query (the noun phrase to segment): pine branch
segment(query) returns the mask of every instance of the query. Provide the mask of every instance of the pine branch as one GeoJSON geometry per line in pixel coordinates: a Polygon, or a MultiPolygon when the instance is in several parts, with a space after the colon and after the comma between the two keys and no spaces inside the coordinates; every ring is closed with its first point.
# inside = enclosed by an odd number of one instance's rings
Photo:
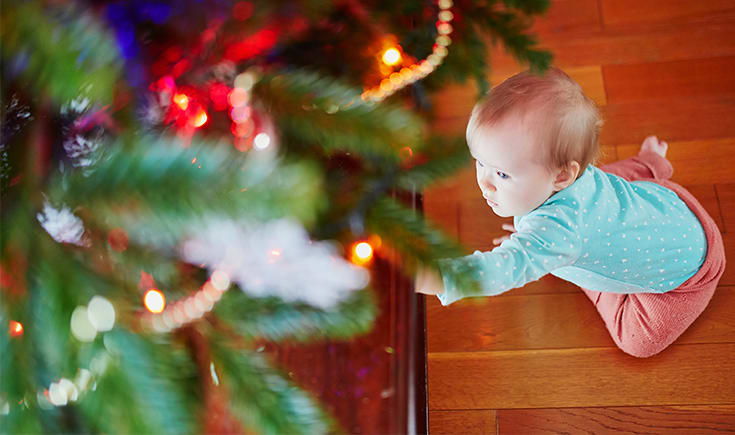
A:
{"type": "Polygon", "coordinates": [[[519,10],[528,15],[537,14],[541,14],[547,11],[550,4],[549,0],[503,0],[503,2],[507,7],[512,8],[519,10]]]}
{"type": "Polygon", "coordinates": [[[46,93],[59,102],[64,102],[82,95],[102,104],[111,102],[113,92],[121,74],[121,62],[115,43],[92,16],[79,8],[69,6],[57,8],[47,15],[37,0],[5,3],[1,16],[0,27],[3,42],[0,49],[4,63],[12,64],[21,69],[25,84],[33,88],[40,94],[46,93]]]}
{"type": "MultiPolygon", "coordinates": [[[[2,332],[0,336],[0,381],[0,407],[8,406],[8,413],[0,418],[0,434],[38,433],[42,432],[38,407],[32,406],[26,407],[20,404],[26,398],[29,391],[33,393],[35,386],[32,377],[33,360],[31,347],[32,343],[19,337],[11,339],[9,334],[2,332]]],[[[25,320],[26,317],[14,315],[10,316],[6,313],[13,308],[17,315],[19,307],[6,307],[4,296],[0,302],[0,324],[8,325],[10,320],[25,320]]]]}
{"type": "Polygon", "coordinates": [[[397,187],[411,191],[424,189],[429,184],[454,173],[459,169],[466,166],[470,156],[464,138],[455,138],[453,141],[446,138],[436,136],[431,138],[429,144],[425,149],[426,151],[422,157],[428,160],[427,162],[416,166],[399,174],[396,184],[397,187]]]}
{"type": "MultiPolygon", "coordinates": [[[[265,339],[271,341],[289,340],[302,342],[327,339],[345,339],[368,332],[372,328],[377,309],[375,300],[370,290],[356,291],[347,299],[331,310],[324,310],[304,304],[287,303],[278,298],[252,298],[233,288],[225,294],[222,300],[216,306],[214,312],[218,318],[225,321],[239,334],[248,339],[265,339]]],[[[293,282],[296,287],[299,282],[293,282]]]]}
{"type": "Polygon", "coordinates": [[[415,259],[422,263],[436,267],[437,259],[455,257],[465,254],[463,248],[446,236],[439,230],[433,227],[414,211],[409,209],[390,198],[382,198],[372,207],[366,218],[366,226],[369,231],[379,235],[392,244],[400,252],[408,258],[415,259]]]}
{"type": "Polygon", "coordinates": [[[358,90],[344,85],[333,79],[301,71],[263,77],[252,93],[273,116],[286,136],[310,147],[319,147],[328,152],[338,150],[356,153],[368,158],[379,158],[394,162],[398,160],[398,151],[403,147],[415,145],[420,139],[421,121],[409,111],[393,105],[372,103],[363,101],[358,90]]]}
{"type": "Polygon", "coordinates": [[[86,175],[78,171],[53,181],[49,195],[53,202],[85,207],[87,215],[93,213],[97,222],[124,228],[132,239],[144,245],[170,249],[197,224],[210,216],[223,214],[231,217],[264,220],[287,216],[292,216],[308,224],[314,221],[323,203],[319,172],[314,166],[303,162],[277,165],[276,162],[255,154],[243,157],[222,146],[195,141],[186,149],[170,139],[145,136],[130,140],[126,147],[121,143],[110,146],[91,174],[86,175]]]}
{"type": "Polygon", "coordinates": [[[232,412],[247,426],[254,429],[257,433],[270,434],[304,434],[327,433],[336,428],[336,424],[319,406],[317,401],[289,382],[279,373],[271,367],[261,355],[246,351],[229,349],[216,340],[212,340],[211,347],[215,371],[219,373],[218,377],[229,393],[231,400],[230,404],[232,412]]]}
{"type": "Polygon", "coordinates": [[[96,430],[106,433],[150,433],[171,434],[194,433],[197,422],[194,407],[196,400],[195,378],[196,369],[182,348],[177,348],[169,342],[154,343],[147,340],[141,335],[118,329],[114,329],[105,335],[105,346],[112,354],[108,359],[107,366],[94,391],[88,393],[78,405],[88,420],[96,430]]]}
{"type": "Polygon", "coordinates": [[[528,63],[532,71],[541,72],[545,71],[550,66],[553,56],[548,51],[534,49],[538,42],[535,36],[529,35],[524,33],[527,29],[528,25],[519,19],[517,14],[508,11],[488,10],[483,13],[475,15],[476,22],[491,31],[494,39],[499,38],[511,54],[522,63],[528,63]]]}

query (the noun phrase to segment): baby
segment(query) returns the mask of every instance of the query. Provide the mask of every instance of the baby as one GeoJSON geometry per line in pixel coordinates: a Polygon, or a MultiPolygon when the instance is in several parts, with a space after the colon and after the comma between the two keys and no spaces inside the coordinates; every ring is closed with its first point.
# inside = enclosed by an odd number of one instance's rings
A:
{"type": "Polygon", "coordinates": [[[417,293],[436,294],[443,305],[471,296],[496,295],[551,274],[580,286],[596,307],[616,344],[625,352],[638,357],[652,356],[667,347],[698,317],[708,303],[725,268],[724,247],[719,229],[698,201],[681,186],[669,181],[674,169],[665,157],[669,145],[652,136],[645,139],[637,157],[600,167],[592,165],[599,153],[598,134],[602,123],[595,104],[583,94],[580,86],[559,69],[552,69],[542,76],[525,72],[513,76],[496,87],[474,108],[467,129],[467,141],[476,166],[477,181],[485,201],[497,216],[514,217],[514,224],[502,227],[514,233],[494,241],[497,247],[488,252],[477,252],[466,257],[439,261],[441,277],[427,267],[419,270],[416,283],[417,293]]]}

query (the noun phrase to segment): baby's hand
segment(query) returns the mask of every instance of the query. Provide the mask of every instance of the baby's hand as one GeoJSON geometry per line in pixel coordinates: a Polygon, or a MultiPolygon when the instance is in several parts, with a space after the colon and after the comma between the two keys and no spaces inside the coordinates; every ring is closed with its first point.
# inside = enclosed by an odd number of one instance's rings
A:
{"type": "Polygon", "coordinates": [[[430,295],[436,295],[444,292],[444,285],[441,276],[434,270],[425,266],[420,265],[416,273],[415,284],[415,292],[430,295]]]}
{"type": "MultiPolygon", "coordinates": [[[[492,241],[494,245],[499,245],[503,243],[506,240],[510,239],[510,234],[503,236],[499,238],[493,239],[493,241],[492,241]]],[[[502,224],[502,229],[509,231],[512,233],[516,232],[516,230],[513,225],[514,224],[502,224]]]]}
{"type": "Polygon", "coordinates": [[[665,141],[661,141],[655,136],[647,136],[643,142],[639,153],[646,151],[651,151],[657,153],[663,157],[667,157],[666,156],[668,145],[665,141]]]}

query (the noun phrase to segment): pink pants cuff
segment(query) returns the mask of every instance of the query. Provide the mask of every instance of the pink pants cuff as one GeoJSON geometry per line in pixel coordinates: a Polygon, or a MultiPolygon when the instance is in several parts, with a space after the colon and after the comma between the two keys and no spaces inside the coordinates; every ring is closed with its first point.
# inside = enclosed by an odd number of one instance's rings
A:
{"type": "Polygon", "coordinates": [[[654,182],[672,190],[680,197],[698,218],[705,232],[707,244],[707,252],[705,260],[698,272],[677,288],[663,294],[659,293],[621,294],[583,290],[595,305],[616,345],[628,354],[638,357],[647,357],[657,354],[674,342],[694,321],[703,311],[709,302],[725,269],[725,257],[724,246],[720,230],[701,204],[683,187],[668,180],[674,171],[668,160],[655,153],[647,153],[602,167],[604,171],[618,175],[631,181],[647,181],[654,182]]]}

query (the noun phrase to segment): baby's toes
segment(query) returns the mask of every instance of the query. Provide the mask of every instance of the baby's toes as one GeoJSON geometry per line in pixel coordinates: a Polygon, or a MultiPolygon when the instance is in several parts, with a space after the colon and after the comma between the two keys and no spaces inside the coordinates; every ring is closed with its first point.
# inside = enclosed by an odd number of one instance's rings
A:
{"type": "Polygon", "coordinates": [[[644,140],[641,146],[641,150],[651,150],[655,149],[655,147],[659,142],[657,137],[655,136],[649,136],[644,139],[644,140]]]}

